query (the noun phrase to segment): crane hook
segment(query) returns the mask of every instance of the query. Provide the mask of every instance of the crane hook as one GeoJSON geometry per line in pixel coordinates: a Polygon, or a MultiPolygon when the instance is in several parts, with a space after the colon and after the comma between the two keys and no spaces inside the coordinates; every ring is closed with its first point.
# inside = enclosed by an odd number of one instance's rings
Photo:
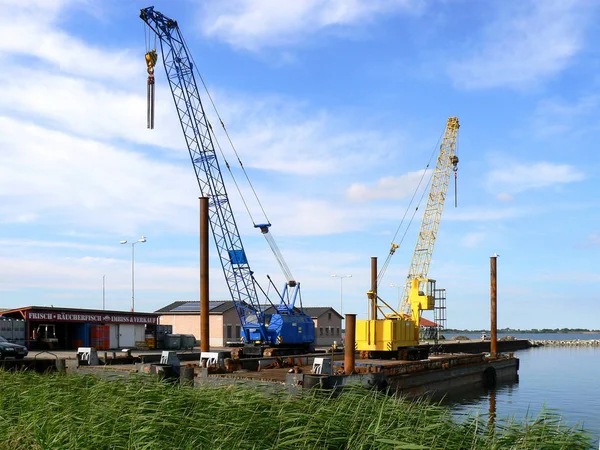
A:
{"type": "Polygon", "coordinates": [[[145,54],[145,58],[147,66],[148,77],[147,82],[147,129],[154,129],[154,115],[155,93],[155,87],[154,68],[156,64],[157,60],[157,54],[155,48],[145,54]]]}
{"type": "Polygon", "coordinates": [[[148,73],[152,75],[154,72],[154,67],[156,64],[157,60],[157,56],[156,49],[154,49],[146,53],[145,58],[147,66],[147,69],[148,73]]]}
{"type": "Polygon", "coordinates": [[[457,169],[458,171],[457,165],[459,161],[459,159],[456,155],[452,155],[451,162],[453,166],[454,178],[454,193],[455,195],[454,200],[455,198],[454,206],[457,207],[457,169]]]}

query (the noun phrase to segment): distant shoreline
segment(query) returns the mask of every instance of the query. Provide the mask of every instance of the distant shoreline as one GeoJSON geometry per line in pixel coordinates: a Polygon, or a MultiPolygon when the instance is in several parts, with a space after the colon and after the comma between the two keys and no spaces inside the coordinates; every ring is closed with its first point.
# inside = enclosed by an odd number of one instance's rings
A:
{"type": "MultiPolygon", "coordinates": [[[[564,329],[560,330],[554,329],[541,329],[543,330],[535,329],[529,330],[507,329],[501,329],[497,331],[500,334],[600,334],[600,330],[578,329],[564,329]]],[[[490,333],[490,330],[466,330],[450,329],[446,329],[442,332],[455,334],[458,333],[470,334],[483,333],[490,333]]]]}

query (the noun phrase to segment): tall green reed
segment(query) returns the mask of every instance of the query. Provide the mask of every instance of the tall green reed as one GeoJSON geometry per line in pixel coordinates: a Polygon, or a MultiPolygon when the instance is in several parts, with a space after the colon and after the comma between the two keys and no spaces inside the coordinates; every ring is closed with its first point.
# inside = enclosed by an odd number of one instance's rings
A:
{"type": "Polygon", "coordinates": [[[410,401],[373,391],[350,389],[339,396],[320,391],[310,391],[294,396],[283,391],[276,393],[251,386],[207,386],[194,389],[158,381],[150,376],[139,376],[116,380],[107,380],[89,376],[38,375],[33,373],[9,373],[0,371],[0,449],[262,449],[524,449],[576,450],[592,448],[592,439],[585,433],[562,423],[559,416],[543,412],[538,418],[523,421],[509,420],[497,424],[494,432],[488,428],[487,418],[476,416],[457,421],[448,408],[424,400],[410,401]]]}

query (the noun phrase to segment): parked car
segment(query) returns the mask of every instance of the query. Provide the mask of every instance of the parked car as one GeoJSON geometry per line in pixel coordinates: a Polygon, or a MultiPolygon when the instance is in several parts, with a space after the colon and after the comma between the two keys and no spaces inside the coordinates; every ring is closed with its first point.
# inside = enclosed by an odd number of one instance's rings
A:
{"type": "Polygon", "coordinates": [[[7,357],[13,357],[17,359],[22,359],[29,353],[26,347],[18,344],[12,343],[7,340],[3,337],[0,337],[0,360],[1,360],[7,357]]]}

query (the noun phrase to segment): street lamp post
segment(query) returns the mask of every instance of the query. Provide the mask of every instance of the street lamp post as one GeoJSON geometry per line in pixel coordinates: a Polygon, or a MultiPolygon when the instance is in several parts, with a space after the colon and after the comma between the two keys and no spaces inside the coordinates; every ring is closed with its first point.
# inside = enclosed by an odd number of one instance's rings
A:
{"type": "Polygon", "coordinates": [[[352,275],[342,275],[332,274],[331,277],[338,278],[340,279],[340,315],[344,316],[343,315],[343,279],[352,277],[352,275]]]}
{"type": "MultiPolygon", "coordinates": [[[[131,312],[134,312],[135,305],[134,284],[135,279],[134,276],[134,248],[135,244],[139,243],[143,243],[147,242],[146,236],[142,236],[141,238],[136,241],[132,242],[131,241],[132,251],[132,297],[131,312]]],[[[121,243],[119,244],[127,244],[128,242],[127,240],[123,240],[119,242],[121,243]]]]}
{"type": "Polygon", "coordinates": [[[401,285],[395,285],[394,283],[390,283],[390,287],[393,288],[397,288],[398,290],[398,305],[400,306],[401,297],[401,293],[400,291],[403,286],[401,285]]]}

